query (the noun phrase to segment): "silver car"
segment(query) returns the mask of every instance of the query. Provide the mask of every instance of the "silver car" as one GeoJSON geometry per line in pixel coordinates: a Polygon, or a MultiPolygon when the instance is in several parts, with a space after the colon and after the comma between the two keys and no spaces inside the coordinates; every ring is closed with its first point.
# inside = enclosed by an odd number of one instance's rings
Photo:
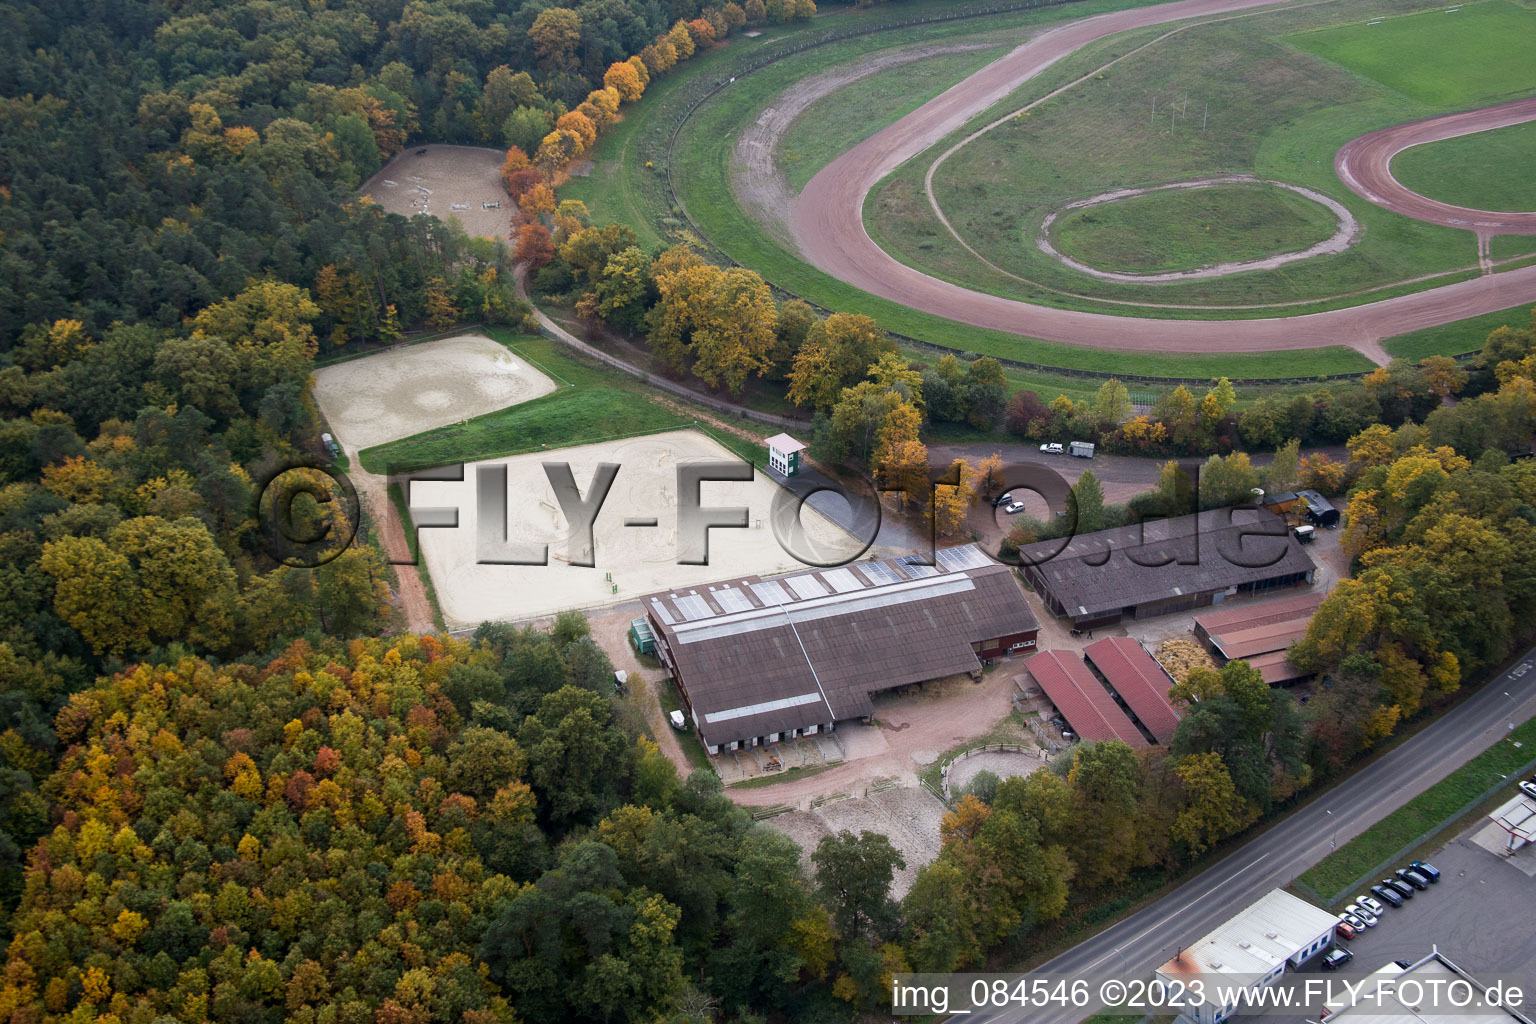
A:
{"type": "Polygon", "coordinates": [[[1338,915],[1339,920],[1349,925],[1360,932],[1364,932],[1368,927],[1363,919],[1352,913],[1347,911],[1338,915]]]}
{"type": "Polygon", "coordinates": [[[1352,904],[1346,907],[1345,913],[1353,915],[1363,921],[1367,927],[1375,927],[1379,922],[1377,917],[1369,911],[1356,904],[1352,904]]]}
{"type": "Polygon", "coordinates": [[[1357,898],[1357,903],[1362,907],[1379,917],[1384,913],[1384,908],[1382,904],[1370,896],[1363,895],[1357,898]]]}

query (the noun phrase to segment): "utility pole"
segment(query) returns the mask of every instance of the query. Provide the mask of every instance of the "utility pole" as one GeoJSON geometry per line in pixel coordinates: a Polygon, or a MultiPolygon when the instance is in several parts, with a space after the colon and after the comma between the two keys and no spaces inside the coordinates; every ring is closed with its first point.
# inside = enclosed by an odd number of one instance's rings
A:
{"type": "Polygon", "coordinates": [[[1151,124],[1155,125],[1155,115],[1156,109],[1155,98],[1155,94],[1153,94],[1151,102],[1151,124]]]}
{"type": "Polygon", "coordinates": [[[1202,131],[1206,128],[1208,121],[1208,101],[1205,105],[1202,121],[1202,131]]]}

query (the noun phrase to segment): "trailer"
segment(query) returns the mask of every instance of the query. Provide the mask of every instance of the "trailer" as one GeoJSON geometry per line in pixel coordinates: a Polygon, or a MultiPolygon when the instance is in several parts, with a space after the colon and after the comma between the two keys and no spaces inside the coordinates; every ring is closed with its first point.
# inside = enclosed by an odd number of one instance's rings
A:
{"type": "Polygon", "coordinates": [[[1079,442],[1075,441],[1070,443],[1069,448],[1069,452],[1072,456],[1086,458],[1093,458],[1095,453],[1095,445],[1090,442],[1079,442]]]}

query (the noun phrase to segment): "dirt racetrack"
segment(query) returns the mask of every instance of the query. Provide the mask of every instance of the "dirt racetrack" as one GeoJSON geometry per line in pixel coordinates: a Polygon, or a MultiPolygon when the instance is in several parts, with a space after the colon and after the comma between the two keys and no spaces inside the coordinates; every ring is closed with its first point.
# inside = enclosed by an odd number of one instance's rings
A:
{"type": "Polygon", "coordinates": [[[508,239],[513,207],[499,176],[505,155],[501,150],[453,145],[432,145],[405,149],[358,189],[390,212],[408,216],[426,212],[443,219],[456,218],[470,236],[508,239]]]}
{"type": "Polygon", "coordinates": [[[1536,212],[1498,212],[1477,210],[1436,201],[1406,188],[1391,175],[1390,162],[1401,151],[1416,146],[1536,120],[1536,97],[1404,124],[1362,135],[1342,146],[1335,158],[1335,170],[1342,182],[1358,195],[1377,205],[1425,222],[1476,231],[1480,235],[1515,234],[1536,234],[1536,212]]]}
{"type": "MultiPolygon", "coordinates": [[[[1379,339],[1536,301],[1536,265],[1353,307],[1294,317],[1219,321],[1140,319],[1062,309],[1003,298],[930,277],[887,254],[868,235],[861,216],[866,195],[881,179],[1061,59],[1093,41],[1118,32],[1193,18],[1264,8],[1285,0],[1178,0],[1172,3],[1119,11],[1072,21],[1044,32],[836,158],[811,179],[790,212],[791,229],[802,257],[819,269],[871,294],[959,322],[1052,341],[1113,350],[1196,352],[1276,351],[1348,344],[1379,363],[1387,361],[1379,339]]],[[[1386,195],[1386,207],[1413,217],[1423,196],[1401,208],[1386,195]]],[[[1488,128],[1536,117],[1536,106],[1522,117],[1484,125],[1488,128]]]]}

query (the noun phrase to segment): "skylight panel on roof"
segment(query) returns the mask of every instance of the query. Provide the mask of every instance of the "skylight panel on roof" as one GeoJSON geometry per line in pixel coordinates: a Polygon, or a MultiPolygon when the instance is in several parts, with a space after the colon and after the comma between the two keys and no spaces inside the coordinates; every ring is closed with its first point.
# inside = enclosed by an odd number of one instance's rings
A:
{"type": "Polygon", "coordinates": [[[824,596],[829,592],[812,574],[789,577],[785,582],[802,599],[809,599],[824,596]]]}
{"type": "Polygon", "coordinates": [[[845,593],[863,589],[867,585],[862,581],[849,569],[845,567],[841,567],[824,571],[820,575],[837,593],[845,593]]]}
{"type": "Polygon", "coordinates": [[[675,599],[674,603],[680,613],[689,621],[711,617],[716,614],[710,607],[702,596],[690,594],[675,599]]]}
{"type": "Polygon", "coordinates": [[[715,592],[716,600],[726,612],[735,612],[751,610],[754,606],[746,595],[741,590],[730,587],[724,587],[715,592]]]}
{"type": "Polygon", "coordinates": [[[751,590],[764,605],[782,605],[788,602],[789,598],[777,580],[759,583],[751,584],[751,590]]]}
{"type": "Polygon", "coordinates": [[[653,608],[664,623],[670,625],[674,623],[674,619],[665,605],[658,599],[652,599],[651,603],[653,608]]]}

